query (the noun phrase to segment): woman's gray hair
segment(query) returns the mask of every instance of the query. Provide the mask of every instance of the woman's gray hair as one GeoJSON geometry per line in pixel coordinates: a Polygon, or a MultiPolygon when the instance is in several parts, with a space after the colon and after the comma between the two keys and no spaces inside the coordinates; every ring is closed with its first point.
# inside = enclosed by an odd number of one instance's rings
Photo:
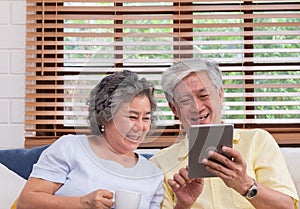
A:
{"type": "Polygon", "coordinates": [[[152,83],[144,78],[139,79],[137,74],[128,70],[124,70],[105,77],[91,90],[90,94],[86,103],[88,106],[88,120],[90,127],[91,132],[96,135],[100,135],[103,131],[101,127],[104,126],[113,119],[114,116],[121,104],[125,102],[130,102],[134,97],[139,96],[147,96],[149,99],[151,107],[151,126],[155,126],[156,118],[153,114],[156,109],[157,105],[154,96],[154,89],[152,83]]]}
{"type": "Polygon", "coordinates": [[[177,62],[165,71],[162,75],[162,88],[164,91],[166,98],[169,102],[173,103],[174,90],[178,83],[184,79],[187,76],[192,73],[195,73],[203,71],[206,72],[218,92],[221,89],[222,85],[222,75],[221,71],[217,62],[211,59],[199,59],[193,58],[191,59],[185,59],[177,62]]]}

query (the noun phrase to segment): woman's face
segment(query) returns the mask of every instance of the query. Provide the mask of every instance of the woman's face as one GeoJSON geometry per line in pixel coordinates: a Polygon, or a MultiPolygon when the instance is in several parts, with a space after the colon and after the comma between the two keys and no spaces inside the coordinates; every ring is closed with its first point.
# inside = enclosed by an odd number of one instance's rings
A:
{"type": "Polygon", "coordinates": [[[105,130],[104,135],[107,141],[114,150],[123,154],[135,150],[144,139],[150,128],[151,122],[151,107],[150,102],[148,97],[144,95],[145,96],[137,96],[132,99],[129,103],[124,102],[119,108],[116,113],[112,121],[105,125],[105,130]]]}

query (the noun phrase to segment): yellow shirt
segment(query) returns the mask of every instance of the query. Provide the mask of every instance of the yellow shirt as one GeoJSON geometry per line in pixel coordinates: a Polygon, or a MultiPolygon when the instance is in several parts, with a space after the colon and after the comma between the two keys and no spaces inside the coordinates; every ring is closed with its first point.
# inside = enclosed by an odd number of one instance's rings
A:
{"type": "MultiPolygon", "coordinates": [[[[298,198],[295,186],[290,175],[284,159],[278,146],[271,134],[261,129],[255,129],[247,130],[238,129],[234,130],[233,148],[240,152],[247,165],[247,173],[258,182],[268,187],[286,194],[293,198],[295,207],[297,209],[298,198]]],[[[204,189],[191,209],[252,209],[254,208],[248,200],[233,189],[227,187],[220,178],[216,177],[212,178],[205,178],[204,189]]],[[[174,173],[178,173],[179,169],[187,165],[188,151],[188,140],[186,139],[167,148],[163,149],[154,155],[151,159],[164,173],[165,178],[164,181],[164,197],[161,209],[169,209],[173,208],[176,201],[175,196],[167,183],[167,179],[173,178],[174,173]]]]}

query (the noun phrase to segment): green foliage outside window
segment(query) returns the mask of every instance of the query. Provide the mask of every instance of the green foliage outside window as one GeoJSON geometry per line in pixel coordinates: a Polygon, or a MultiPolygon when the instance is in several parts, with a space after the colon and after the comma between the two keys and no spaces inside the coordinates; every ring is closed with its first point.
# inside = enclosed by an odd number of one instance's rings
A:
{"type": "MultiPolygon", "coordinates": [[[[207,36],[200,37],[194,37],[194,42],[197,43],[208,41],[220,41],[220,44],[195,44],[192,48],[198,52],[193,57],[202,57],[218,59],[219,58],[230,58],[239,62],[244,59],[243,46],[243,36],[224,36],[211,37],[207,36]],[[238,44],[225,44],[234,40],[238,44]],[[210,53],[211,50],[219,50],[219,53],[210,53]]],[[[276,58],[287,57],[300,57],[300,51],[288,52],[284,49],[292,48],[299,49],[300,45],[299,41],[293,41],[300,39],[300,35],[275,35],[253,37],[254,40],[260,40],[269,41],[271,43],[253,44],[253,52],[254,62],[259,62],[266,63],[260,59],[263,58],[269,62],[277,62],[276,58]],[[284,44],[273,43],[272,40],[282,39],[284,44]]],[[[294,92],[294,96],[288,96],[261,97],[253,98],[254,101],[265,101],[272,102],[289,101],[300,102],[300,71],[262,71],[260,72],[254,72],[254,75],[288,75],[289,79],[257,79],[252,81],[258,86],[264,84],[279,84],[283,82],[287,84],[296,84],[298,88],[255,88],[254,93],[272,92],[277,93],[294,92]]],[[[87,65],[93,65],[91,60],[102,59],[113,59],[115,55],[111,53],[114,49],[114,45],[117,41],[112,38],[91,38],[83,37],[79,38],[69,37],[64,37],[65,42],[77,40],[81,42],[100,43],[107,43],[107,45],[66,45],[64,50],[82,50],[84,53],[69,54],[64,58],[90,58],[91,62],[87,65]],[[88,54],[83,51],[90,51],[88,54]]],[[[124,51],[136,51],[145,52],[137,54],[133,53],[129,54],[124,53],[124,59],[151,59],[155,58],[166,59],[172,59],[174,54],[152,54],[147,52],[152,51],[172,51],[172,45],[146,45],[140,44],[124,46],[124,51]]],[[[149,28],[133,29],[128,28],[123,30],[124,33],[172,33],[172,28],[155,28],[155,25],[164,24],[173,24],[168,20],[142,20],[138,21],[124,21],[123,24],[149,24],[149,28]]],[[[169,39],[156,37],[147,37],[143,38],[139,37],[129,36],[122,39],[123,42],[134,43],[142,43],[172,41],[171,36],[169,39]]],[[[254,110],[300,110],[300,105],[272,105],[271,102],[268,106],[258,105],[254,107],[254,110]]],[[[227,32],[243,32],[243,28],[238,27],[216,28],[195,28],[192,32],[210,32],[214,33],[227,32]]],[[[194,24],[215,24],[219,21],[230,24],[242,22],[242,19],[224,19],[222,20],[207,19],[203,20],[194,20],[194,24]]],[[[264,119],[287,118],[299,118],[300,116],[296,114],[258,114],[256,118],[264,119]]],[[[296,27],[286,26],[280,26],[276,27],[259,27],[252,29],[259,31],[287,31],[300,30],[296,27]]],[[[283,22],[300,22],[300,18],[279,18],[275,19],[254,19],[255,23],[273,21],[278,23],[283,22]]],[[[113,33],[113,29],[93,28],[89,29],[83,28],[74,29],[84,33],[85,29],[97,33],[113,33]]],[[[237,84],[242,85],[245,80],[232,80],[224,80],[224,85],[237,84]]],[[[94,20],[93,24],[105,25],[114,23],[110,20],[94,20]]],[[[243,113],[239,115],[227,115],[224,119],[242,119],[246,117],[243,113]]],[[[245,88],[234,89],[225,89],[225,93],[243,93],[245,88]]],[[[226,102],[244,102],[245,98],[226,98],[226,102]]],[[[232,76],[242,75],[246,72],[239,72],[224,72],[225,76],[232,76]]],[[[84,20],[70,20],[64,24],[81,24],[86,23],[84,20]]],[[[241,111],[245,110],[245,106],[230,106],[228,110],[234,110],[241,111]]],[[[161,120],[172,120],[174,116],[168,115],[160,115],[161,120]]],[[[157,111],[171,111],[167,106],[160,106],[157,111]]],[[[157,103],[168,103],[164,98],[159,98],[157,103]]],[[[157,89],[155,93],[163,94],[162,89],[157,89]]],[[[76,63],[71,63],[65,62],[66,66],[76,65],[76,63]]],[[[160,86],[159,80],[154,85],[160,86]]],[[[68,32],[72,32],[71,28],[68,32]]]]}

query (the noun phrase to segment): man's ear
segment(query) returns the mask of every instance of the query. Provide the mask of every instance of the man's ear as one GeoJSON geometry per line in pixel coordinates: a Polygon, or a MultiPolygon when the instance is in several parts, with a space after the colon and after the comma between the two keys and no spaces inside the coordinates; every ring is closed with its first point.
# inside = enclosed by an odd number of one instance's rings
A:
{"type": "Polygon", "coordinates": [[[219,91],[219,95],[223,103],[224,99],[224,90],[222,86],[219,91]]]}
{"type": "Polygon", "coordinates": [[[174,104],[170,102],[168,102],[168,104],[172,111],[176,117],[180,117],[179,116],[174,104]]]}

